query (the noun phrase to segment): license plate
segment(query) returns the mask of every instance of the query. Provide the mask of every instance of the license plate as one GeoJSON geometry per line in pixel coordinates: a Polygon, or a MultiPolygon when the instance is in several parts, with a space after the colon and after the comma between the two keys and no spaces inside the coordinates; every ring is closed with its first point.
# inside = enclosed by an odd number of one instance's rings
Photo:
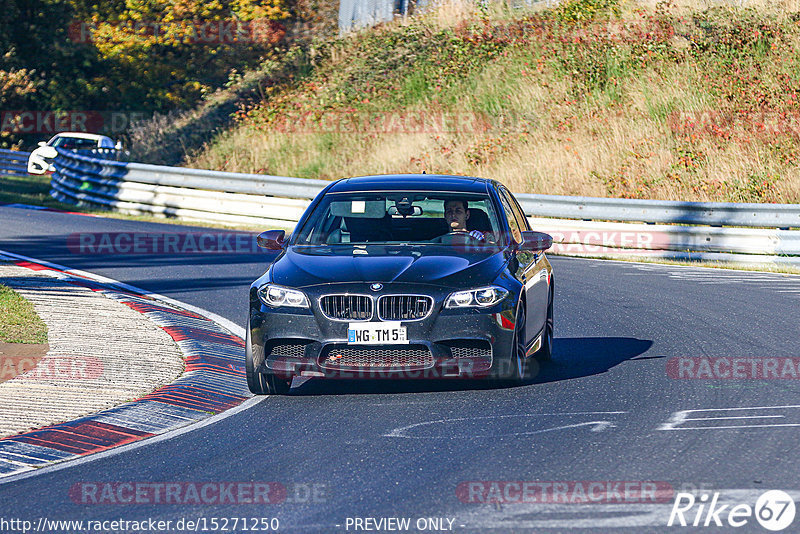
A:
{"type": "Polygon", "coordinates": [[[394,322],[388,321],[386,322],[360,323],[349,323],[348,332],[348,344],[408,344],[407,329],[398,321],[394,322]]]}

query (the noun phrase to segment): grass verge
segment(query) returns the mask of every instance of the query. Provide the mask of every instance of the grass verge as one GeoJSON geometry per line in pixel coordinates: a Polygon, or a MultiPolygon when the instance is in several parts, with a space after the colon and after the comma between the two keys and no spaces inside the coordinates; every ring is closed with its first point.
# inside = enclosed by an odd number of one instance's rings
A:
{"type": "Polygon", "coordinates": [[[49,196],[50,182],[50,177],[47,175],[40,175],[16,176],[0,174],[0,203],[16,203],[32,205],[64,210],[77,211],[82,210],[73,206],[68,206],[57,201],[49,196]]]}
{"type": "Polygon", "coordinates": [[[47,327],[40,317],[36,314],[33,305],[7,286],[0,284],[0,342],[10,343],[39,344],[47,343],[47,327]]]}

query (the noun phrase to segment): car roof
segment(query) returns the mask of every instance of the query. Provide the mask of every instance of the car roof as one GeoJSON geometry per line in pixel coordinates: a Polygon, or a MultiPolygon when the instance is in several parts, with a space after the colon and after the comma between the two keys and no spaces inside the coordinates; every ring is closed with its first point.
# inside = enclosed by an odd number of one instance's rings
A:
{"type": "Polygon", "coordinates": [[[67,137],[87,139],[97,140],[106,139],[111,139],[106,136],[97,134],[93,134],[81,132],[61,132],[54,135],[53,137],[67,137]]]}
{"type": "Polygon", "coordinates": [[[364,191],[439,191],[473,193],[486,193],[488,180],[484,178],[449,175],[427,174],[392,174],[390,175],[376,175],[346,178],[338,181],[329,189],[329,193],[364,191]]]}

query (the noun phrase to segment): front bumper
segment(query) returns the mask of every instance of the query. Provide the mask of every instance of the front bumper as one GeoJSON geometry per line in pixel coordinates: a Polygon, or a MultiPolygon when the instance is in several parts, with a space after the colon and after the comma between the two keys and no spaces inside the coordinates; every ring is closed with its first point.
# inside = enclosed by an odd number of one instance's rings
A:
{"type": "Polygon", "coordinates": [[[29,174],[44,174],[48,172],[53,172],[55,168],[52,163],[52,159],[47,159],[35,150],[29,156],[27,164],[27,170],[29,174]]]}
{"type": "Polygon", "coordinates": [[[251,293],[250,332],[254,350],[264,350],[264,362],[258,371],[286,377],[299,376],[334,378],[391,378],[398,379],[477,378],[486,377],[499,363],[508,361],[512,350],[515,308],[512,304],[516,301],[511,294],[496,306],[486,309],[444,310],[443,304],[450,291],[434,294],[428,292],[434,299],[433,311],[424,319],[400,322],[407,329],[408,345],[368,345],[348,344],[349,322],[327,319],[317,305],[317,295],[309,294],[311,309],[270,308],[264,305],[251,293]]]}

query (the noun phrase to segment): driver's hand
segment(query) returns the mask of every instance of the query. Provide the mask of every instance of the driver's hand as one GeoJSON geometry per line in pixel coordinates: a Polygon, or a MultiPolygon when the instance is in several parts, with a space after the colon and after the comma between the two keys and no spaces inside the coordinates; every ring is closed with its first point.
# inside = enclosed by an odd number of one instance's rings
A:
{"type": "Polygon", "coordinates": [[[486,239],[483,233],[477,230],[469,231],[469,235],[474,238],[480,241],[485,241],[486,239]]]}

